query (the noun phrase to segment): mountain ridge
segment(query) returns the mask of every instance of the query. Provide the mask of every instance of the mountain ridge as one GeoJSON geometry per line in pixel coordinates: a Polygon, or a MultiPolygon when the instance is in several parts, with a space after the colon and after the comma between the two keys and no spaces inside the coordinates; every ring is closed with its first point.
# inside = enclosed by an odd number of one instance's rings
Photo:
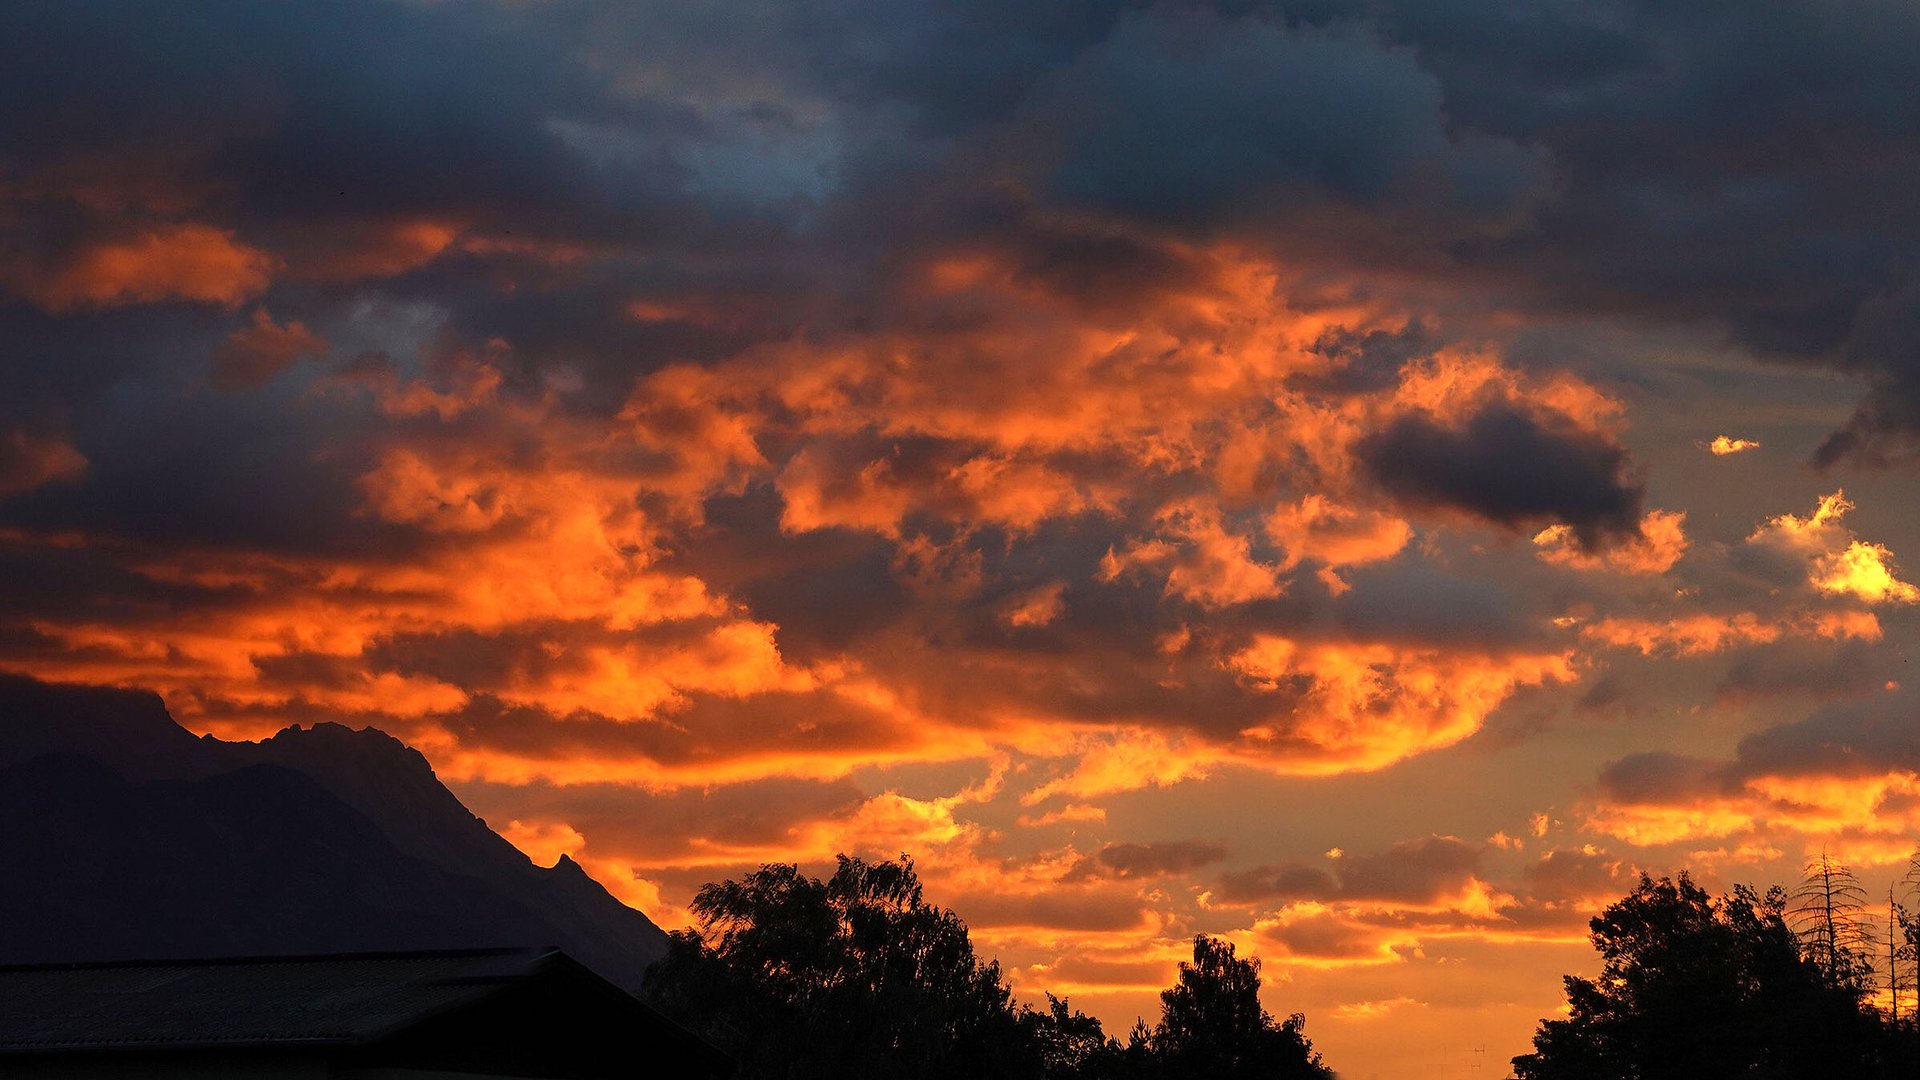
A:
{"type": "Polygon", "coordinates": [[[229,742],[190,733],[175,722],[157,694],[0,676],[0,866],[15,886],[0,885],[0,963],[482,946],[557,945],[619,985],[636,990],[647,967],[665,951],[667,936],[643,914],[621,903],[570,858],[543,869],[492,830],[439,781],[425,755],[384,731],[326,723],[286,729],[261,742],[229,742]]]}

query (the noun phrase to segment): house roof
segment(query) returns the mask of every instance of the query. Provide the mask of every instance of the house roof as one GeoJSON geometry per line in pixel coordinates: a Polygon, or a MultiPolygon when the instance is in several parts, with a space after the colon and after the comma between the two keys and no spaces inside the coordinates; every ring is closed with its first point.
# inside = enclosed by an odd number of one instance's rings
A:
{"type": "Polygon", "coordinates": [[[0,967],[0,1054],[79,1050],[363,1045],[452,1010],[477,1003],[536,977],[563,969],[568,976],[601,982],[553,947],[0,967]]]}

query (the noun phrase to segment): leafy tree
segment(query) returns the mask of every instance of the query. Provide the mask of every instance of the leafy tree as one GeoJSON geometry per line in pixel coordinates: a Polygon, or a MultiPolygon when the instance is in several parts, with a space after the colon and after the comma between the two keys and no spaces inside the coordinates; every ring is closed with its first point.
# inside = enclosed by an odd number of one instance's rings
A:
{"type": "Polygon", "coordinates": [[[953,913],[926,903],[910,859],[870,863],[841,855],[836,872],[825,882],[803,876],[793,865],[769,865],[741,880],[709,884],[700,890],[692,906],[704,932],[676,935],[669,955],[649,973],[647,990],[658,1006],[736,1056],[741,1080],[859,1076],[913,1078],[1040,1077],[1043,1067],[1033,1021],[1015,1009],[997,964],[977,959],[964,924],[953,913]]]}
{"type": "Polygon", "coordinates": [[[1201,935],[1194,939],[1193,962],[1180,964],[1177,984],[1162,993],[1163,1015],[1151,1034],[1150,1046],[1167,1076],[1234,1080],[1332,1077],[1304,1034],[1304,1016],[1296,1013],[1277,1023],[1259,1001],[1259,961],[1235,957],[1233,944],[1201,935]]]}
{"type": "Polygon", "coordinates": [[[1125,1073],[1122,1059],[1126,1053],[1120,1045],[1106,1036],[1099,1020],[1071,1008],[1068,1001],[1047,993],[1048,1009],[1026,1012],[1025,1017],[1038,1049],[1042,1072],[1046,1080],[1071,1080],[1075,1078],[1117,1076],[1125,1073]]]}
{"type": "Polygon", "coordinates": [[[1591,922],[1591,939],[1604,961],[1599,979],[1567,978],[1568,1018],[1543,1021],[1534,1038],[1535,1053],[1514,1058],[1515,1073],[1523,1080],[1662,1080],[1666,1078],[1743,1077],[1777,1080],[1815,1076],[1872,1077],[1885,1074],[1881,1058],[1886,1043],[1877,1018],[1864,1006],[1864,984],[1834,981],[1822,966],[1802,953],[1799,939],[1786,922],[1786,894],[1776,887],[1762,896],[1743,885],[1716,902],[1683,873],[1677,879],[1641,877],[1638,887],[1591,922]]]}
{"type": "Polygon", "coordinates": [[[953,913],[926,903],[910,859],[871,863],[841,855],[836,872],[826,881],[806,877],[793,865],[772,864],[742,878],[703,886],[692,905],[701,929],[673,934],[669,952],[647,975],[646,991],[655,1006],[736,1057],[739,1080],[819,1080],[866,1077],[894,1080],[1328,1080],[1332,1075],[1305,1037],[1300,1014],[1277,1022],[1259,1004],[1259,962],[1237,957],[1229,943],[1197,936],[1192,963],[1182,963],[1177,983],[1162,994],[1162,1021],[1152,1028],[1138,1021],[1124,1044],[1106,1036],[1099,1022],[1049,994],[1044,1011],[1015,1005],[995,963],[975,957],[965,926],[953,913]]]}

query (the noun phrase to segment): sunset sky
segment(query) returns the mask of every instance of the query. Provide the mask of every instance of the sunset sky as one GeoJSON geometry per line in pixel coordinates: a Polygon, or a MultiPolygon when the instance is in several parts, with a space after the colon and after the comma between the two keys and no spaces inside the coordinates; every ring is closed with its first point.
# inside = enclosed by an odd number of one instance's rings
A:
{"type": "Polygon", "coordinates": [[[418,747],[473,810],[543,864],[568,851],[618,895],[674,928],[698,885],[770,862],[913,853],[934,901],[956,909],[1024,998],[1062,992],[1123,1035],[1203,931],[1262,958],[1270,1010],[1308,1012],[1308,1035],[1346,1077],[1496,1076],[1561,1000],[1560,975],[1595,968],[1584,924],[1638,874],[1691,868],[1708,886],[1789,881],[1823,847],[1883,891],[1920,838],[1920,510],[1913,463],[1920,454],[1920,9],[1909,1],[1424,0],[419,2],[121,4],[22,0],[0,10],[0,668],[53,680],[154,688],[189,729],[240,739],[324,720],[382,728],[418,747]]]}

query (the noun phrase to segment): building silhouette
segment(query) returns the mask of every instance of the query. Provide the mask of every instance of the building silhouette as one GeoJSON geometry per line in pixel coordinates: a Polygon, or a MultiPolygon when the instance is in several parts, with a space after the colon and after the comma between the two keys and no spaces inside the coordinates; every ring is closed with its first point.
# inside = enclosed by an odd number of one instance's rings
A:
{"type": "Polygon", "coordinates": [[[472,950],[0,967],[0,1074],[16,1080],[106,1080],[123,1077],[288,1080],[473,1080],[502,1077],[590,1080],[724,1077],[732,1068],[726,1056],[554,948],[472,950]]]}

